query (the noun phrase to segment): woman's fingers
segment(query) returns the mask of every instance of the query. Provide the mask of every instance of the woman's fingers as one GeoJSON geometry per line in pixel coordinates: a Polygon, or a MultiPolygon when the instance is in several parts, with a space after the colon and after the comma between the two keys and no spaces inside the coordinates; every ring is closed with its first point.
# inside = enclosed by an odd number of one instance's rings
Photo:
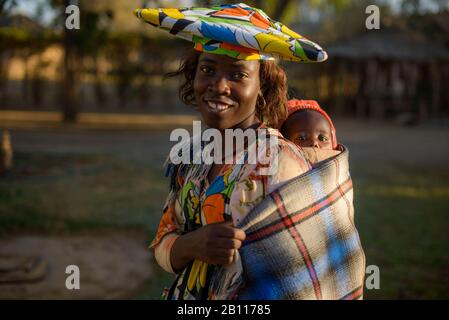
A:
{"type": "Polygon", "coordinates": [[[220,238],[218,239],[217,240],[217,248],[230,249],[238,249],[241,247],[242,243],[240,240],[231,238],[232,239],[226,238],[220,238]]]}
{"type": "Polygon", "coordinates": [[[246,236],[243,230],[233,227],[231,222],[224,222],[222,223],[217,223],[208,225],[198,229],[195,232],[195,257],[203,261],[213,264],[229,264],[233,262],[236,250],[241,249],[242,243],[246,236]]]}
{"type": "Polygon", "coordinates": [[[231,223],[227,222],[223,223],[217,224],[213,227],[215,227],[214,233],[219,237],[235,239],[242,241],[245,240],[246,236],[245,232],[241,229],[240,229],[233,227],[231,223]]]}
{"type": "Polygon", "coordinates": [[[214,255],[211,259],[212,263],[217,264],[230,264],[233,262],[235,254],[235,249],[223,249],[217,248],[215,252],[214,251],[214,255]]]}
{"type": "Polygon", "coordinates": [[[241,240],[239,241],[244,241],[246,237],[246,234],[242,229],[234,228],[235,233],[234,235],[234,239],[241,240]]]}

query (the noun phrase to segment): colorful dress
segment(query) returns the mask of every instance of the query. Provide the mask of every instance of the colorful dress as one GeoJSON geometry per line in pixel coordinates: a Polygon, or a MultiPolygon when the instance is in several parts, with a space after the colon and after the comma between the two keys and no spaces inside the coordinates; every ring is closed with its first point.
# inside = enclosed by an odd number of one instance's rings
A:
{"type": "MultiPolygon", "coordinates": [[[[150,247],[155,248],[169,235],[182,235],[208,224],[226,221],[233,221],[235,226],[259,203],[270,193],[293,178],[298,176],[310,169],[310,164],[304,157],[300,148],[284,139],[276,129],[267,128],[268,135],[275,135],[278,140],[276,147],[278,153],[277,168],[272,175],[261,174],[262,164],[238,163],[224,165],[221,171],[213,181],[209,182],[207,178],[211,166],[203,164],[199,165],[168,165],[168,174],[171,178],[171,191],[168,197],[156,236],[150,247]]],[[[209,265],[203,261],[195,260],[191,262],[178,274],[176,280],[163,298],[170,299],[208,299],[237,298],[238,290],[243,284],[243,275],[226,272],[221,272],[223,268],[232,268],[240,262],[238,258],[229,266],[224,266],[209,265]],[[216,281],[220,274],[233,274],[232,279],[216,281]],[[220,289],[215,286],[225,286],[220,289]]],[[[263,143],[259,138],[254,142],[258,147],[263,143]]],[[[248,151],[243,155],[248,156],[248,151]]]]}

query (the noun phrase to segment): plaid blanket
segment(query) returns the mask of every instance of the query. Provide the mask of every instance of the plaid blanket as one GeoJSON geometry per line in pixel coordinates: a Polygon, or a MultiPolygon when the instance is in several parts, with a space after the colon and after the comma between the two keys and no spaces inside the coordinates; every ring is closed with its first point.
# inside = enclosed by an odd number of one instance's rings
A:
{"type": "MultiPolygon", "coordinates": [[[[231,268],[226,268],[217,273],[224,279],[234,279],[243,273],[236,269],[243,268],[244,285],[238,292],[237,299],[362,299],[365,270],[365,257],[354,222],[353,196],[352,181],[349,173],[348,150],[342,146],[342,153],[315,166],[312,170],[288,183],[272,193],[252,210],[248,216],[237,226],[245,230],[247,237],[242,247],[239,251],[241,260],[231,268]],[[224,270],[228,270],[228,277],[223,275],[224,270]]],[[[222,288],[229,285],[222,283],[222,288]]]]}

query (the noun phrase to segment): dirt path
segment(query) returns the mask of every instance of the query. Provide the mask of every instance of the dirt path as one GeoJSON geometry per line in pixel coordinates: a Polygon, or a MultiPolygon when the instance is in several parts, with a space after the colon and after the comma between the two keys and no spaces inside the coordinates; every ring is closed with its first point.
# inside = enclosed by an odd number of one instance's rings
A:
{"type": "Polygon", "coordinates": [[[0,238],[0,251],[1,255],[39,256],[46,265],[45,278],[34,283],[0,283],[0,299],[128,299],[133,297],[146,280],[152,276],[151,254],[146,248],[146,239],[144,235],[138,234],[119,234],[115,232],[110,234],[94,235],[87,234],[47,236],[25,235],[4,237],[0,238]],[[68,290],[65,284],[68,276],[65,272],[68,265],[78,265],[80,272],[80,290],[68,290]]]}
{"type": "MultiPolygon", "coordinates": [[[[335,122],[338,140],[348,146],[353,161],[367,161],[388,163],[393,162],[400,164],[421,165],[446,165],[449,160],[449,149],[447,145],[449,138],[449,131],[448,127],[426,126],[403,127],[392,124],[351,119],[337,118],[335,122]]],[[[14,150],[18,152],[31,152],[35,151],[56,153],[97,154],[113,155],[130,160],[144,161],[160,168],[171,147],[177,142],[170,142],[170,130],[152,131],[126,131],[118,130],[114,131],[74,130],[61,131],[53,130],[27,130],[13,129],[11,135],[14,150]]]]}

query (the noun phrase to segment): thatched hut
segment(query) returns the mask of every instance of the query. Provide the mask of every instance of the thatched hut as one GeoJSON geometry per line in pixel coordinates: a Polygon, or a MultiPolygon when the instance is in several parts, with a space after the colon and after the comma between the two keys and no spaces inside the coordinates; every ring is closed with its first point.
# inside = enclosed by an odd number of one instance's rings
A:
{"type": "Polygon", "coordinates": [[[430,42],[421,36],[403,30],[388,28],[378,30],[366,31],[361,35],[327,46],[330,58],[326,68],[326,72],[334,86],[327,98],[327,102],[334,112],[354,113],[358,115],[379,118],[389,117],[407,114],[418,119],[424,119],[430,116],[435,117],[449,114],[449,50],[437,44],[430,42]]]}
{"type": "Polygon", "coordinates": [[[359,34],[323,47],[329,52],[329,61],[319,65],[302,65],[295,68],[288,68],[290,85],[296,97],[319,100],[324,107],[333,114],[342,114],[373,118],[401,118],[405,121],[423,120],[429,117],[449,116],[449,51],[441,44],[429,41],[436,35],[409,31],[405,28],[388,28],[384,26],[379,30],[366,30],[359,34]]]}

